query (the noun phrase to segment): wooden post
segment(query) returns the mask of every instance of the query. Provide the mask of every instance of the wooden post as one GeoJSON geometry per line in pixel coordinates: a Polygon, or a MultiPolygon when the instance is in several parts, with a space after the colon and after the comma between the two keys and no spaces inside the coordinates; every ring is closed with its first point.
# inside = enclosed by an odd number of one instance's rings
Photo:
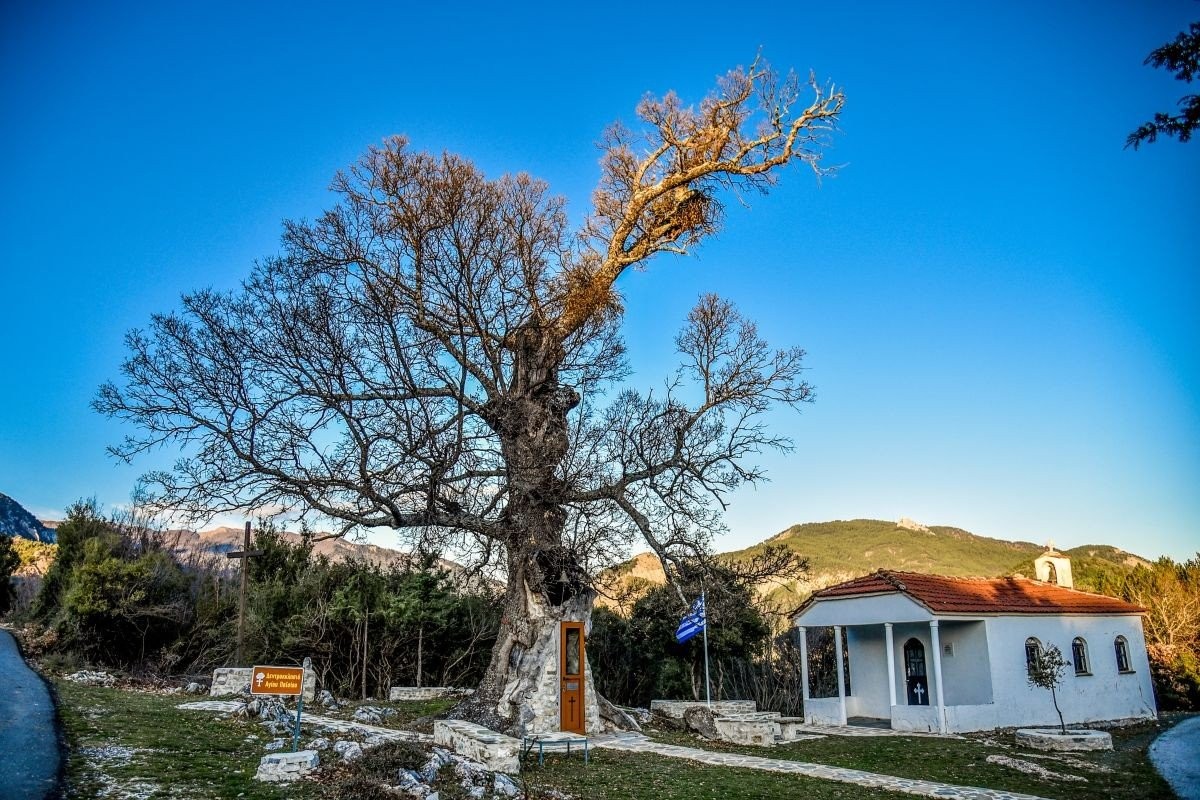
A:
{"type": "Polygon", "coordinates": [[[251,537],[251,521],[245,522],[243,550],[227,552],[226,557],[232,559],[241,559],[241,567],[237,640],[235,659],[235,666],[243,666],[243,654],[245,613],[248,571],[248,559],[264,554],[262,550],[250,551],[251,537]]]}

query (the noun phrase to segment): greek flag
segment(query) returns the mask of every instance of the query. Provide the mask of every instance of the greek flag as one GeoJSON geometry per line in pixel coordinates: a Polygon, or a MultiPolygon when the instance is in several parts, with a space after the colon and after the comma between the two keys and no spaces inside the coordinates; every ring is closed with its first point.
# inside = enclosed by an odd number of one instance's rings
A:
{"type": "Polygon", "coordinates": [[[703,594],[692,603],[691,611],[684,616],[678,627],[675,635],[678,643],[683,644],[705,629],[706,623],[704,595],[703,594]]]}

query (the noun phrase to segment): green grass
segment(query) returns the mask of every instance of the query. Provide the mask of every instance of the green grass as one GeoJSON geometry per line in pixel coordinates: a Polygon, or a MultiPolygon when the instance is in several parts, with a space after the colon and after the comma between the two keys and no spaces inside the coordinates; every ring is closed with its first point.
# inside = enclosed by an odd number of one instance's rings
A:
{"type": "Polygon", "coordinates": [[[597,748],[592,750],[590,765],[585,767],[578,756],[546,755],[545,768],[539,768],[535,759],[526,762],[521,775],[531,798],[540,798],[547,789],[559,790],[582,800],[695,800],[735,798],[739,800],[775,800],[792,797],[808,800],[869,800],[874,797],[895,800],[912,796],[804,777],[741,768],[715,767],[687,761],[642,754],[609,751],[597,748]]]}
{"type": "Polygon", "coordinates": [[[106,795],[106,788],[116,785],[128,790],[138,788],[137,796],[150,800],[169,798],[268,800],[317,798],[316,786],[302,782],[283,787],[256,781],[253,777],[264,751],[263,746],[272,737],[258,724],[225,720],[210,712],[179,710],[176,706],[190,699],[180,695],[161,695],[79,685],[64,681],[54,681],[70,751],[67,764],[68,798],[92,798],[106,795]],[[129,749],[128,757],[113,759],[100,758],[93,749],[113,746],[129,749]]]}
{"type": "MultiPolygon", "coordinates": [[[[215,713],[177,709],[187,698],[55,682],[71,752],[67,769],[69,798],[98,798],[115,786],[145,800],[171,798],[267,800],[337,798],[337,776],[346,774],[345,766],[332,769],[325,789],[309,780],[278,787],[252,779],[270,735],[256,723],[223,719],[215,713]],[[116,746],[128,750],[125,758],[99,759],[94,748],[116,746]]],[[[1004,738],[830,737],[769,748],[741,747],[701,741],[687,734],[655,732],[657,740],[704,749],[826,764],[896,776],[1020,792],[1058,800],[1166,800],[1175,796],[1149,763],[1145,751],[1161,728],[1183,718],[1176,716],[1161,726],[1150,724],[1114,733],[1114,752],[1057,757],[1004,746],[1004,738]],[[1036,762],[1053,771],[1087,777],[1087,783],[1068,783],[1034,777],[985,761],[989,754],[1001,754],[1036,762]]],[[[579,755],[547,754],[545,768],[528,759],[521,777],[533,800],[552,788],[582,800],[698,800],[702,798],[733,798],[749,800],[797,796],[812,800],[863,800],[882,797],[897,799],[903,795],[818,779],[738,768],[708,766],[685,760],[592,748],[590,764],[585,768],[579,755]]],[[[387,704],[400,712],[388,722],[395,727],[446,709],[449,701],[387,704]]],[[[458,797],[452,786],[444,786],[446,800],[458,797]]]]}
{"type": "Polygon", "coordinates": [[[1003,735],[948,739],[921,737],[828,737],[782,745],[769,749],[704,742],[689,734],[656,732],[654,739],[672,744],[863,770],[892,776],[1020,792],[1058,800],[1095,800],[1100,797],[1115,800],[1169,800],[1175,796],[1150,763],[1146,752],[1153,739],[1163,729],[1153,723],[1113,733],[1114,751],[1065,755],[1041,753],[1007,746],[1003,735]],[[1045,779],[985,761],[993,753],[1036,763],[1054,772],[1085,777],[1086,783],[1045,779]]]}

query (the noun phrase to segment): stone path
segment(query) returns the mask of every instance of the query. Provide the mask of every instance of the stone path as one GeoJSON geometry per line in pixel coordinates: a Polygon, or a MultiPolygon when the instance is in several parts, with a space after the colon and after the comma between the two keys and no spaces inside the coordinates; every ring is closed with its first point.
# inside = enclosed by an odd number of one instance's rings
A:
{"type": "MultiPolygon", "coordinates": [[[[311,725],[321,730],[329,730],[342,733],[359,733],[392,741],[406,740],[429,744],[433,743],[433,737],[427,734],[378,726],[302,712],[302,725],[311,725]]],[[[243,708],[244,704],[237,701],[210,700],[185,703],[177,707],[181,709],[232,713],[243,708]]]]}
{"type": "Polygon", "coordinates": [[[672,758],[684,759],[715,766],[737,767],[792,774],[921,796],[957,800],[1045,800],[1036,796],[999,790],[962,786],[888,776],[857,770],[787,760],[712,751],[654,742],[642,735],[628,733],[592,737],[591,741],[595,747],[627,752],[650,753],[672,758]]]}
{"type": "Polygon", "coordinates": [[[1200,716],[1195,716],[1180,723],[1158,737],[1149,749],[1149,756],[1156,769],[1168,782],[1181,800],[1200,800],[1200,716]]]}

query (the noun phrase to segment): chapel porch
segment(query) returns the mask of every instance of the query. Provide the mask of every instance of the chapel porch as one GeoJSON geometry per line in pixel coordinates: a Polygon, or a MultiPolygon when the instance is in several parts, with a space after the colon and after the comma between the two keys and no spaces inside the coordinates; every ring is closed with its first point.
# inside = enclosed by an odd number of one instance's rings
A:
{"type": "Polygon", "coordinates": [[[992,680],[985,623],[980,619],[931,619],[923,621],[864,623],[849,625],[799,626],[805,724],[853,729],[887,728],[902,733],[943,733],[981,728],[981,722],[993,716],[992,680]],[[813,630],[826,632],[825,640],[832,639],[832,657],[809,659],[810,635],[813,630]],[[817,696],[813,686],[827,688],[817,696]],[[820,674],[809,674],[814,665],[820,674]],[[832,681],[827,673],[837,673],[832,681]]]}

